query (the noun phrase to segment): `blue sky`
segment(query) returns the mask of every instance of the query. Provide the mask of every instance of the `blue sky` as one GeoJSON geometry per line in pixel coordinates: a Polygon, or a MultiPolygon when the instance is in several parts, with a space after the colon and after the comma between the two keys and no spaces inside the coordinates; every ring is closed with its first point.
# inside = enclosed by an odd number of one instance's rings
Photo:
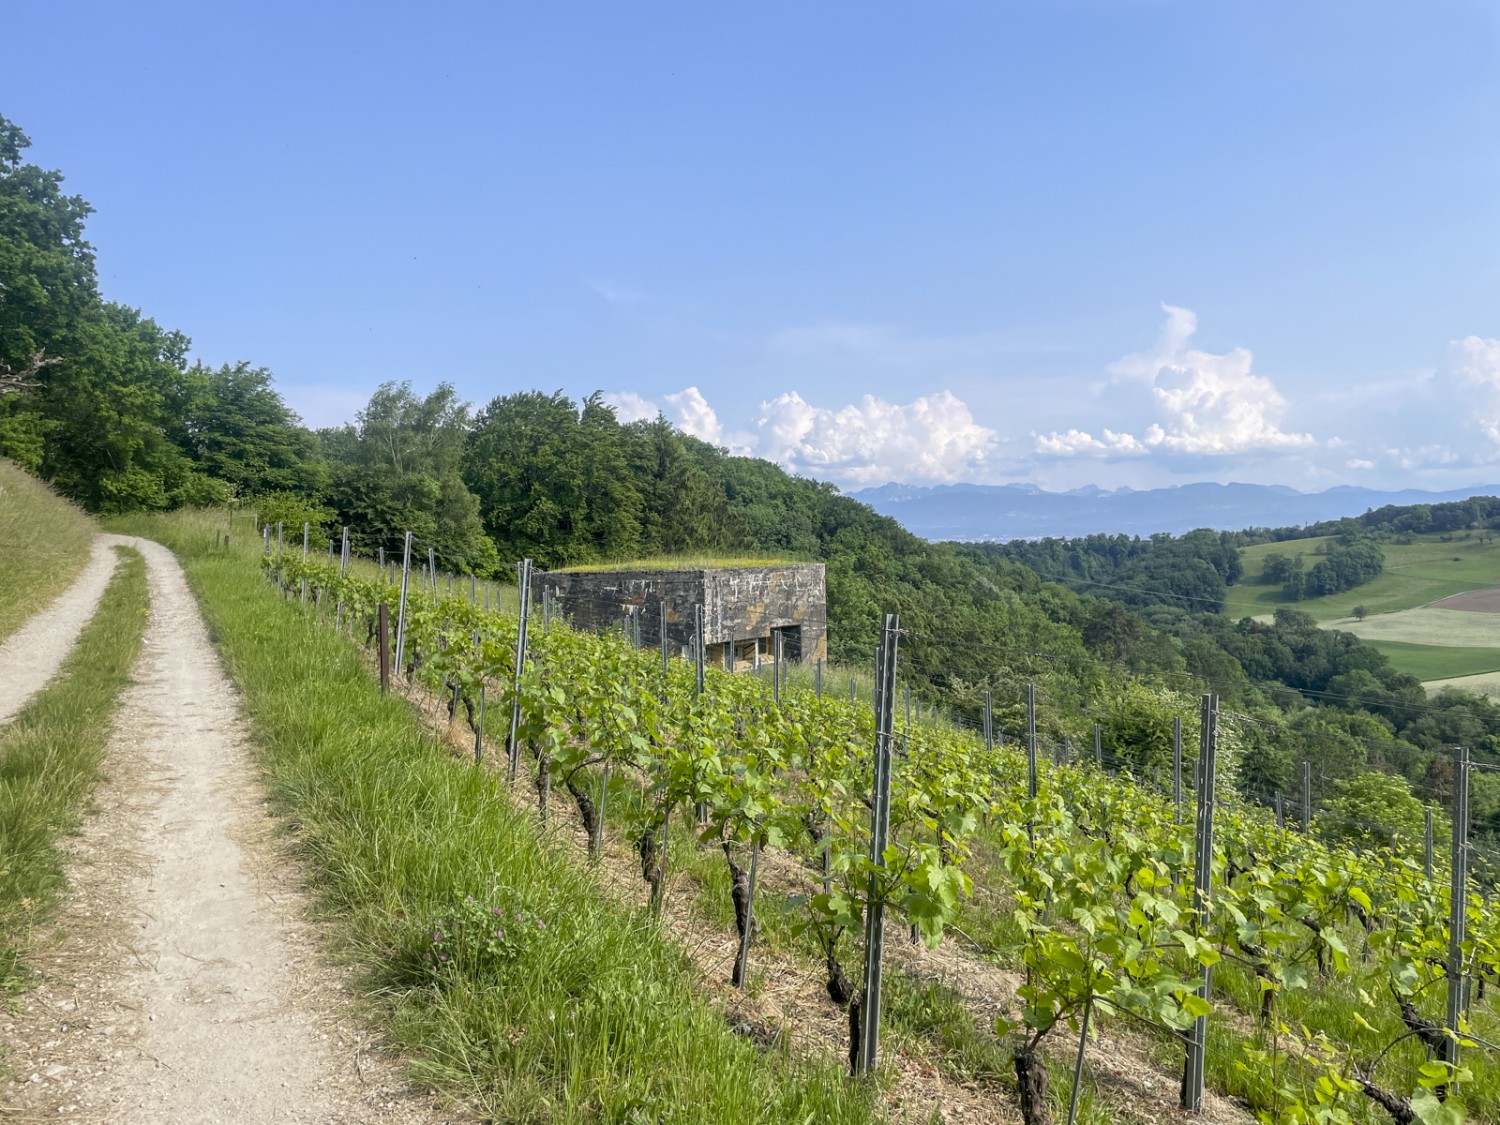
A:
{"type": "Polygon", "coordinates": [[[105,293],[189,334],[202,360],[263,363],[310,425],[347,421],[381,380],[451,381],[475,404],[521,388],[609,393],[624,417],[660,409],[695,433],[849,487],[892,480],[1142,486],[1204,479],[1445,487],[1500,480],[1500,9],[1492,3],[983,2],[764,4],[89,4],[11,0],[6,9],[7,64],[0,74],[0,110],[33,136],[32,160],[61,170],[98,211],[90,224],[105,293]]]}

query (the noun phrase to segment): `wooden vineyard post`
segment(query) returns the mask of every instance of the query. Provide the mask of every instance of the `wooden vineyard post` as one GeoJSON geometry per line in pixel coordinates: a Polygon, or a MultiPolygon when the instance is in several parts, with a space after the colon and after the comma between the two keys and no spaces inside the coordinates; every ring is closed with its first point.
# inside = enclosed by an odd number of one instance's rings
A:
{"type": "Polygon", "coordinates": [[[1094,726],[1094,760],[1096,767],[1102,769],[1103,764],[1102,759],[1102,725],[1096,722],[1094,726]]]}
{"type": "Polygon", "coordinates": [[[737,670],[737,655],[735,651],[735,646],[736,642],[734,633],[731,631],[728,637],[728,641],[726,645],[725,660],[725,670],[732,673],[737,670]]]}
{"type": "Polygon", "coordinates": [[[822,699],[823,662],[823,658],[819,657],[816,661],[814,678],[815,682],[815,694],[818,699],[822,699]]]}
{"type": "Polygon", "coordinates": [[[284,524],[279,521],[277,525],[277,542],[276,557],[278,570],[280,567],[283,556],[284,544],[284,524]]]}
{"type": "MultiPolygon", "coordinates": [[[[1201,713],[1196,849],[1195,854],[1193,897],[1195,935],[1200,936],[1205,932],[1211,901],[1212,879],[1218,704],[1216,695],[1204,695],[1201,713]]],[[[1180,1107],[1195,1113],[1202,1113],[1207,1035],[1205,1015],[1195,1020],[1188,1037],[1180,1107]]],[[[1207,1002],[1212,990],[1212,966],[1203,968],[1204,979],[1196,994],[1207,1002]]]]}
{"type": "Polygon", "coordinates": [[[435,552],[435,548],[429,546],[428,551],[428,560],[426,573],[430,576],[431,586],[431,593],[435,601],[438,595],[437,578],[435,552]]]}
{"type": "Polygon", "coordinates": [[[263,555],[269,558],[270,552],[270,545],[269,534],[270,530],[269,525],[265,525],[262,529],[263,545],[263,555]]]}
{"type": "Polygon", "coordinates": [[[411,560],[412,534],[408,530],[404,537],[404,544],[402,570],[398,608],[395,661],[397,674],[400,674],[404,665],[405,631],[406,611],[411,560]]]}
{"type": "Polygon", "coordinates": [[[773,631],[773,661],[772,665],[773,677],[773,701],[779,706],[781,693],[782,643],[782,634],[778,631],[773,631]]]}
{"type": "Polygon", "coordinates": [[[1446,967],[1447,983],[1447,999],[1446,1024],[1449,1034],[1443,1045],[1443,1061],[1454,1067],[1458,1066],[1460,1023],[1467,1010],[1465,961],[1463,947],[1466,939],[1470,761],[1469,748],[1461,747],[1455,750],[1450,887],[1449,948],[1446,967]]]}
{"type": "Polygon", "coordinates": [[[389,691],[390,668],[389,625],[389,611],[387,603],[383,600],[377,606],[377,633],[378,637],[380,688],[382,695],[389,691]]]}
{"type": "Polygon", "coordinates": [[[747,897],[744,930],[740,937],[740,942],[732,984],[742,989],[746,988],[747,980],[749,951],[754,929],[754,904],[760,848],[760,826],[756,825],[756,836],[753,840],[747,887],[747,897]]]}
{"type": "Polygon", "coordinates": [[[517,736],[520,718],[520,689],[526,654],[532,560],[524,558],[518,565],[519,622],[515,660],[512,704],[507,745],[509,780],[514,784],[518,770],[520,749],[517,736]]]}
{"type": "MultiPolygon", "coordinates": [[[[485,679],[482,670],[479,677],[477,717],[475,727],[474,758],[476,766],[482,762],[485,709],[485,679]]],[[[482,667],[482,640],[480,632],[476,630],[472,636],[474,645],[481,658],[481,669],[482,667]]],[[[477,597],[477,588],[473,591],[477,597]]]]}
{"type": "Polygon", "coordinates": [[[1274,812],[1276,825],[1278,829],[1284,829],[1285,825],[1284,820],[1284,814],[1283,797],[1280,791],[1274,793],[1274,812]]]}
{"type": "Polygon", "coordinates": [[[873,1076],[878,1062],[884,930],[884,888],[881,884],[889,828],[891,785],[891,765],[894,733],[895,678],[900,619],[895,614],[885,614],[876,679],[876,738],[872,800],[870,857],[875,870],[871,871],[866,914],[864,979],[860,998],[860,1036],[855,1068],[858,1076],[873,1076]]]}

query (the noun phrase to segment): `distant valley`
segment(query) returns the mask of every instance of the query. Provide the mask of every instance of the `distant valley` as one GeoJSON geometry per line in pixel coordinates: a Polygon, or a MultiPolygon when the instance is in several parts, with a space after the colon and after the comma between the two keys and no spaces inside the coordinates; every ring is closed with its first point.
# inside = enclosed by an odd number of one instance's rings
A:
{"type": "Polygon", "coordinates": [[[1253,527],[1286,527],[1351,516],[1387,505],[1436,504],[1482,495],[1500,495],[1500,485],[1480,485],[1440,493],[1418,490],[1382,491],[1347,485],[1309,494],[1281,486],[1199,483],[1151,490],[1085,488],[1056,494],[1025,484],[994,486],[962,484],[929,487],[893,484],[853,492],[847,495],[898,521],[911,532],[928,540],[993,541],[1051,536],[1069,538],[1098,533],[1144,535],[1160,532],[1179,534],[1197,528],[1236,530],[1253,527]]]}

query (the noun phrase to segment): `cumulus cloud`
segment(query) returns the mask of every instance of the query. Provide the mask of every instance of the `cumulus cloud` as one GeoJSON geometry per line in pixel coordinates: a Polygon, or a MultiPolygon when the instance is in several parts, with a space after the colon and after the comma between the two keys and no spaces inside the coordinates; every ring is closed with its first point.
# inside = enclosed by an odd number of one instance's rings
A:
{"type": "Polygon", "coordinates": [[[603,401],[613,408],[618,419],[623,425],[638,421],[655,419],[659,412],[659,407],[653,402],[634,392],[624,391],[605,393],[602,397],[603,401]]]}
{"type": "Polygon", "coordinates": [[[1189,310],[1164,305],[1169,319],[1151,352],[1129,356],[1112,366],[1112,372],[1128,372],[1136,378],[1148,371],[1153,394],[1168,416],[1148,429],[1145,444],[1187,454],[1220,455],[1308,446],[1315,442],[1310,434],[1284,432],[1277,423],[1288,404],[1270,379],[1252,373],[1252,352],[1240,347],[1220,356],[1188,346],[1197,328],[1196,314],[1189,310]]]}
{"type": "Polygon", "coordinates": [[[758,453],[794,471],[856,484],[902,481],[950,482],[978,475],[998,442],[994,431],[978,424],[966,404],[946,390],[900,405],[868,395],[837,410],[811,405],[796,392],[789,392],[761,405],[758,453]]]}
{"type": "Polygon", "coordinates": [[[1487,338],[1471,335],[1450,345],[1456,372],[1469,383],[1486,385],[1500,391],[1500,339],[1487,338]]]}
{"type": "Polygon", "coordinates": [[[714,445],[722,445],[724,441],[724,431],[716,412],[696,386],[690,386],[682,391],[664,396],[666,401],[672,408],[672,419],[681,431],[714,445]]]}
{"type": "Polygon", "coordinates": [[[1270,379],[1252,373],[1252,352],[1240,347],[1219,355],[1189,346],[1198,328],[1194,311],[1164,304],[1167,319],[1152,349],[1123,357],[1106,368],[1111,384],[1145,384],[1150,390],[1156,416],[1139,439],[1130,433],[1105,430],[1101,440],[1077,428],[1036,436],[1035,452],[1048,456],[1136,456],[1154,449],[1173,454],[1216,457],[1308,447],[1315,443],[1311,434],[1284,431],[1279,424],[1288,404],[1270,379]]]}
{"type": "Polygon", "coordinates": [[[1065,432],[1055,432],[1043,435],[1034,435],[1036,452],[1049,457],[1112,456],[1136,456],[1148,453],[1148,448],[1132,435],[1105,428],[1098,439],[1086,431],[1071,428],[1065,432]]]}

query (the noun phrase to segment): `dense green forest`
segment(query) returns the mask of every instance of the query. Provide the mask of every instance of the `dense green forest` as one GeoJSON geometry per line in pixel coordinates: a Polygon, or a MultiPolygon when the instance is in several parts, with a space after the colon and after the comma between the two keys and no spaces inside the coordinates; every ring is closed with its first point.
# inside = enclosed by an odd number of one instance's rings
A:
{"type": "MultiPolygon", "coordinates": [[[[597,394],[578,403],[561,394],[518,390],[474,409],[446,382],[424,396],[402,381],[383,384],[350,426],[311,433],[282,401],[269,372],[250,363],[190,364],[188,338],[102,296],[84,226],[91,206],[64,191],[62,175],[25,162],[26,136],[0,117],[0,456],[13,459],[99,514],[236,502],[292,525],[350,526],[357,548],[394,550],[408,529],[436,549],[447,570],[503,576],[524,556],[544,567],[683,551],[768,552],[825,562],[832,658],[863,666],[874,648],[880,612],[899,612],[913,639],[903,651],[902,668],[921,698],[972,718],[990,690],[1011,724],[1025,682],[1039,685],[1048,737],[1087,740],[1100,721],[1112,756],[1141,770],[1158,761],[1174,715],[1190,714],[1195,693],[1212,689],[1244,720],[1236,737],[1235,775],[1243,795],[1258,800],[1295,789],[1309,761],[1319,802],[1395,801],[1383,777],[1400,778],[1399,800],[1447,799],[1449,747],[1464,743],[1484,761],[1500,760],[1500,709],[1483,698],[1451,691],[1429,700],[1420,684],[1352,635],[1319,629],[1308,615],[1284,608],[1268,624],[1223,617],[1224,590],[1241,577],[1238,546],[1293,537],[1292,529],[977,545],[927,543],[825,484],[791,476],[771,463],[730,454],[679,432],[663,419],[622,424],[597,394]]],[[[1296,533],[1340,536],[1340,546],[1306,570],[1302,582],[1348,581],[1379,567],[1371,537],[1497,524],[1500,499],[1371,512],[1296,533]]],[[[1487,772],[1475,776],[1474,821],[1500,831],[1500,784],[1487,772]]]]}

